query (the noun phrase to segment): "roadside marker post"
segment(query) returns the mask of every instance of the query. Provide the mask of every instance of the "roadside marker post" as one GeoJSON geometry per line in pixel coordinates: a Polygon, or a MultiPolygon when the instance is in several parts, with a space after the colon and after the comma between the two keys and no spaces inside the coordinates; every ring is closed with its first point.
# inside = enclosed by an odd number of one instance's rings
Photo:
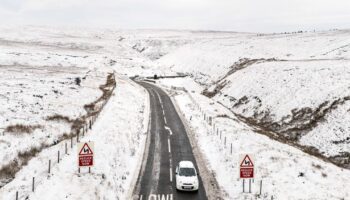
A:
{"type": "Polygon", "coordinates": [[[51,160],[49,160],[49,163],[48,172],[50,175],[51,169],[51,160]]]}
{"type": "Polygon", "coordinates": [[[253,179],[249,179],[249,193],[251,193],[251,180],[253,179]]]}
{"type": "Polygon", "coordinates": [[[32,180],[32,192],[36,191],[35,190],[35,177],[33,177],[32,180]]]}

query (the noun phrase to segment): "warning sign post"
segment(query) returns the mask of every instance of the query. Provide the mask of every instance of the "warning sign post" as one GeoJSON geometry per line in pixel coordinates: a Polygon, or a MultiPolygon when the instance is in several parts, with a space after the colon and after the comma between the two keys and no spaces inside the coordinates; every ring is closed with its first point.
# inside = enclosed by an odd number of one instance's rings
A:
{"type": "Polygon", "coordinates": [[[83,143],[79,143],[78,146],[78,163],[79,167],[89,167],[93,166],[94,151],[93,146],[94,148],[94,144],[91,142],[87,142],[83,143]]]}
{"type": "Polygon", "coordinates": [[[239,161],[240,167],[240,178],[245,179],[249,178],[254,178],[254,169],[253,156],[248,154],[242,154],[240,157],[240,163],[239,161]]]}

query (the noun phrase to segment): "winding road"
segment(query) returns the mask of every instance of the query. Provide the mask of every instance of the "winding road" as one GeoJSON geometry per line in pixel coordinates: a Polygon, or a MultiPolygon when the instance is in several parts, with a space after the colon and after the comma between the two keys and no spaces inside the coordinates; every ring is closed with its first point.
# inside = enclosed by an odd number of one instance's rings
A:
{"type": "Polygon", "coordinates": [[[176,190],[175,177],[175,168],[178,162],[182,160],[189,160],[193,162],[198,172],[197,164],[193,154],[191,145],[184,126],[169,96],[161,89],[151,84],[143,82],[137,82],[145,88],[146,88],[150,96],[150,110],[151,108],[150,125],[144,159],[138,179],[134,190],[133,199],[136,200],[207,200],[206,193],[201,179],[199,176],[199,188],[198,192],[181,192],[176,190]]]}

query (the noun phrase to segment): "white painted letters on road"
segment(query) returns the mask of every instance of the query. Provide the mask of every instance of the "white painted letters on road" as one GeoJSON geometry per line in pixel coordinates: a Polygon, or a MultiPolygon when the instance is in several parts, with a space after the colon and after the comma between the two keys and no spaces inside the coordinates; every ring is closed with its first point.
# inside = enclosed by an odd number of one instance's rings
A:
{"type": "MultiPolygon", "coordinates": [[[[148,200],[173,200],[173,194],[150,194],[148,198],[148,200]]],[[[142,196],[141,197],[142,199],[142,196]]]]}

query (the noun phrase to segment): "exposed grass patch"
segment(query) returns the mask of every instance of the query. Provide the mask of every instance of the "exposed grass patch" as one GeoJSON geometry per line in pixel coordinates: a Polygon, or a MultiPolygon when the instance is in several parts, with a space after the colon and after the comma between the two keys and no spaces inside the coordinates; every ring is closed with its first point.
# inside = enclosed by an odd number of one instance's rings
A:
{"type": "Polygon", "coordinates": [[[43,128],[42,127],[41,125],[27,125],[18,124],[14,125],[10,125],[5,128],[5,132],[17,134],[28,134],[32,133],[35,129],[43,128]]]}
{"type": "Polygon", "coordinates": [[[66,116],[65,116],[58,114],[54,114],[56,115],[48,116],[46,119],[46,120],[51,121],[64,121],[70,123],[73,121],[73,120],[66,116]]]}

